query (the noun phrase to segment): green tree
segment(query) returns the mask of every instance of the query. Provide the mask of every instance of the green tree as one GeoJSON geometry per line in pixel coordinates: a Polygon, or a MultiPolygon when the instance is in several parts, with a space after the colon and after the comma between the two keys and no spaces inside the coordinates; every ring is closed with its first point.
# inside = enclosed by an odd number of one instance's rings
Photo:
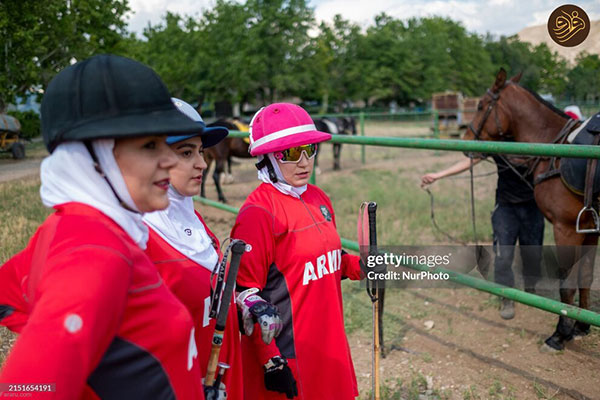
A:
{"type": "Polygon", "coordinates": [[[363,78],[359,65],[362,37],[359,26],[343,19],[340,15],[336,15],[332,24],[322,22],[319,27],[319,35],[311,39],[310,45],[306,47],[294,75],[296,79],[297,87],[292,89],[305,99],[320,99],[322,106],[322,112],[326,112],[330,102],[336,104],[337,111],[342,111],[345,100],[360,98],[362,86],[361,78],[363,78]]]}
{"type": "Polygon", "coordinates": [[[245,6],[232,1],[218,0],[214,8],[205,12],[200,23],[201,39],[200,37],[198,50],[203,56],[203,61],[206,72],[202,86],[208,96],[217,101],[228,101],[232,103],[242,103],[252,95],[258,88],[254,71],[258,68],[254,57],[248,57],[252,39],[247,31],[252,16],[248,14],[245,6]]]}
{"type": "Polygon", "coordinates": [[[13,102],[16,96],[22,96],[37,86],[45,86],[58,71],[74,61],[102,52],[109,52],[120,41],[125,29],[124,14],[129,10],[127,0],[48,0],[40,1],[18,0],[2,0],[0,4],[0,42],[3,48],[0,49],[0,102],[13,102]]]}
{"type": "Polygon", "coordinates": [[[576,64],[568,73],[568,83],[566,89],[566,96],[573,101],[593,101],[597,102],[600,98],[600,57],[596,54],[589,54],[582,51],[576,59],[576,64]]]}
{"type": "Polygon", "coordinates": [[[197,22],[188,16],[184,18],[176,14],[167,12],[162,22],[144,29],[144,35],[147,40],[140,43],[132,41],[128,49],[133,57],[151,66],[161,77],[169,89],[173,96],[190,100],[199,94],[202,90],[203,79],[206,75],[206,67],[204,54],[200,51],[201,45],[201,35],[197,22]]]}
{"type": "Polygon", "coordinates": [[[363,76],[366,92],[362,97],[374,97],[384,101],[397,100],[401,103],[405,103],[418,95],[422,66],[416,52],[411,49],[406,42],[406,28],[403,22],[389,16],[384,13],[375,17],[375,24],[367,30],[362,55],[363,76]]]}
{"type": "Polygon", "coordinates": [[[259,96],[262,102],[269,103],[290,93],[296,85],[294,72],[298,70],[297,65],[302,62],[302,51],[309,43],[308,31],[314,24],[313,10],[308,7],[306,0],[246,0],[245,9],[249,17],[246,27],[249,40],[245,59],[249,69],[249,76],[257,84],[259,96]]]}
{"type": "Polygon", "coordinates": [[[459,91],[467,95],[479,95],[489,85],[487,76],[491,74],[493,68],[489,55],[485,50],[483,39],[475,34],[467,32],[465,28],[459,23],[446,18],[432,17],[433,18],[412,19],[407,22],[407,45],[418,58],[418,63],[423,67],[419,69],[419,79],[421,83],[415,93],[420,99],[429,99],[433,93],[449,90],[459,91]]]}
{"type": "MultiPolygon", "coordinates": [[[[504,67],[510,76],[522,73],[522,77],[520,83],[524,86],[534,91],[550,93],[557,95],[561,94],[565,88],[565,81],[567,70],[567,66],[566,61],[559,56],[556,52],[553,53],[544,43],[534,47],[529,43],[519,41],[515,35],[511,37],[502,37],[497,41],[487,41],[486,46],[496,70],[500,67],[504,67]]],[[[490,78],[490,85],[493,79],[490,78]]]]}

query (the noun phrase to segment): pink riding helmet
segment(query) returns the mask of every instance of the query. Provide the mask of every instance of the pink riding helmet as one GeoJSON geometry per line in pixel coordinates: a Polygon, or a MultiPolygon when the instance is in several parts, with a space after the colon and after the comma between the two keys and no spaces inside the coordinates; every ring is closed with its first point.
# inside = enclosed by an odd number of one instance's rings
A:
{"type": "Polygon", "coordinates": [[[255,156],[288,149],[293,147],[323,142],[331,139],[331,135],[327,133],[316,130],[314,123],[309,114],[302,107],[289,103],[274,103],[258,111],[253,118],[250,124],[250,155],[255,156]]]}

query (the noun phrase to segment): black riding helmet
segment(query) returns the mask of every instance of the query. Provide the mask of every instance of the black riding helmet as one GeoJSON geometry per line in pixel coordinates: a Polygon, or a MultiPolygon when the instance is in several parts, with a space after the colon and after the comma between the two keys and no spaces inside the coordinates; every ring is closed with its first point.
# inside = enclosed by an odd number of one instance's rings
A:
{"type": "Polygon", "coordinates": [[[119,138],[154,135],[182,135],[202,132],[202,127],[180,112],[173,104],[169,92],[157,74],[146,65],[124,57],[107,54],[92,57],[68,67],[59,72],[49,84],[44,95],[41,108],[42,120],[42,131],[46,147],[50,153],[61,143],[71,141],[88,141],[104,138],[119,138]]]}

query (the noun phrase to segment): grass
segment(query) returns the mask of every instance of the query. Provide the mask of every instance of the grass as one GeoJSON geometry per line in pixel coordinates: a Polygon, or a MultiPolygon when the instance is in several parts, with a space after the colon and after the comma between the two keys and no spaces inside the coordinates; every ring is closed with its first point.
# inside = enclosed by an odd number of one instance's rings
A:
{"type": "MultiPolygon", "coordinates": [[[[378,242],[381,245],[401,245],[406,246],[443,243],[446,239],[444,235],[432,230],[428,195],[418,187],[415,181],[402,172],[397,174],[387,170],[359,169],[342,179],[328,180],[319,185],[327,192],[332,194],[338,229],[342,237],[354,238],[356,234],[356,219],[359,206],[362,201],[377,201],[378,242]]],[[[436,207],[438,211],[436,218],[438,225],[452,235],[462,240],[472,241],[472,231],[470,225],[470,210],[463,192],[453,195],[452,191],[444,193],[442,188],[436,196],[436,207]],[[442,210],[453,210],[446,213],[442,210]]],[[[478,240],[491,242],[491,223],[486,211],[494,207],[489,199],[482,202],[486,205],[476,208],[477,218],[479,225],[478,240]]]]}
{"type": "MultiPolygon", "coordinates": [[[[426,378],[422,374],[413,372],[411,379],[405,383],[401,379],[391,380],[387,380],[382,384],[380,384],[380,400],[420,400],[424,399],[431,400],[441,400],[452,399],[451,392],[428,387],[426,378]]],[[[368,391],[361,396],[359,400],[370,400],[372,395],[372,391],[368,391]]]]}
{"type": "MultiPolygon", "coordinates": [[[[0,265],[16,253],[24,248],[36,229],[52,211],[42,205],[39,194],[39,177],[22,180],[0,183],[0,219],[2,223],[0,227],[0,265]]],[[[3,327],[0,327],[0,366],[4,363],[7,354],[15,339],[15,335],[3,327]]]]}
{"type": "Polygon", "coordinates": [[[37,228],[53,210],[44,207],[41,202],[39,194],[39,178],[36,177],[15,181],[0,183],[0,219],[2,223],[0,226],[0,263],[4,262],[13,255],[25,247],[29,239],[33,234],[37,228]]]}
{"type": "Polygon", "coordinates": [[[550,400],[555,399],[557,394],[558,394],[558,391],[554,393],[549,393],[549,389],[542,385],[537,382],[533,383],[534,392],[537,398],[539,399],[550,400]]]}

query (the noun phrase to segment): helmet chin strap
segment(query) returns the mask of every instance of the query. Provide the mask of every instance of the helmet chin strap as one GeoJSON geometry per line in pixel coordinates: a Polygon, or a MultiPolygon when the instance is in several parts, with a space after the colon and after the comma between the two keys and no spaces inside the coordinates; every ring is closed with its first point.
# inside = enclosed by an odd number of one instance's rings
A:
{"type": "Polygon", "coordinates": [[[274,183],[278,182],[278,178],[270,159],[267,155],[264,155],[262,160],[256,163],[255,165],[258,170],[260,170],[266,166],[271,182],[274,183]]]}
{"type": "Polygon", "coordinates": [[[93,148],[91,141],[87,140],[83,142],[89,153],[93,161],[95,170],[104,178],[120,205],[122,207],[128,211],[138,214],[142,213],[130,207],[122,200],[106,175],[103,171],[101,167],[96,154],[93,148]]]}

